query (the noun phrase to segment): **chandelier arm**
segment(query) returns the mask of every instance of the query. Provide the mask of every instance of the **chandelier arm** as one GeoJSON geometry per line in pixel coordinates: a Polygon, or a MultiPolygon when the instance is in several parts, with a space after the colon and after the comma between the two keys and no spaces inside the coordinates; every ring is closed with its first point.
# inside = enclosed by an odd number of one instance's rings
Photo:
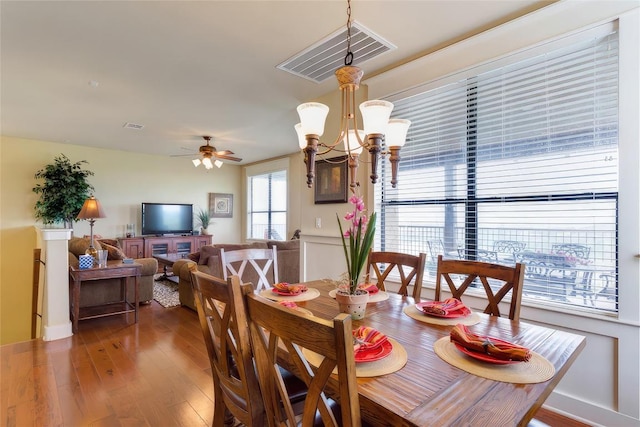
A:
{"type": "Polygon", "coordinates": [[[307,173],[307,182],[308,188],[311,188],[312,186],[315,173],[315,158],[317,150],[319,135],[309,134],[304,137],[306,137],[307,145],[304,150],[305,154],[305,161],[307,173]]]}
{"type": "Polygon", "coordinates": [[[377,171],[378,160],[380,156],[382,141],[385,135],[377,133],[367,135],[368,141],[368,150],[370,154],[371,162],[371,173],[370,177],[373,184],[377,183],[378,176],[377,171]]]}
{"type": "Polygon", "coordinates": [[[348,165],[350,173],[350,188],[355,189],[359,184],[357,181],[357,172],[359,160],[359,156],[355,154],[350,154],[348,157],[348,165]]]}
{"type": "Polygon", "coordinates": [[[396,188],[397,180],[398,166],[401,158],[400,155],[400,147],[394,146],[396,147],[390,147],[391,154],[389,159],[391,164],[392,174],[391,182],[392,188],[396,188]]]}

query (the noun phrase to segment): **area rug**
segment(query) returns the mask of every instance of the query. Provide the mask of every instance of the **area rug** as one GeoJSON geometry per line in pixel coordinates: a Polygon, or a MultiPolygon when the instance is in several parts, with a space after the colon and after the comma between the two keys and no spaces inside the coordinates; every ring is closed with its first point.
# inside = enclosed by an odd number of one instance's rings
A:
{"type": "Polygon", "coordinates": [[[178,288],[178,284],[172,281],[164,279],[165,280],[154,281],[154,287],[153,292],[154,300],[164,307],[167,308],[175,307],[180,305],[179,298],[178,288]]]}

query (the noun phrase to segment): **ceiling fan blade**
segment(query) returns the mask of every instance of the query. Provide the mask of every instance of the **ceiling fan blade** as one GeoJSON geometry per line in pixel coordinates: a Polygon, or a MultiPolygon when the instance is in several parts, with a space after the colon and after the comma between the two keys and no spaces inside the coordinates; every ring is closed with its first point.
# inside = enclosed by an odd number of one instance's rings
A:
{"type": "Polygon", "coordinates": [[[219,159],[221,159],[233,161],[239,162],[243,160],[240,158],[226,155],[222,155],[216,154],[215,157],[219,159]]]}
{"type": "Polygon", "coordinates": [[[216,151],[216,156],[232,155],[235,153],[229,150],[222,150],[220,151],[216,151]]]}
{"type": "Polygon", "coordinates": [[[192,157],[199,156],[199,153],[191,153],[189,154],[184,154],[170,155],[170,157],[192,157]]]}

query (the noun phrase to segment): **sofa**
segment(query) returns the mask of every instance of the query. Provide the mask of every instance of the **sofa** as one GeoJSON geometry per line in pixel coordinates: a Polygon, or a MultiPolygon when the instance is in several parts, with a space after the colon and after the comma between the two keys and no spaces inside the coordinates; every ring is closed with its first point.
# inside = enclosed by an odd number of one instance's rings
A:
{"type": "MultiPolygon", "coordinates": [[[[81,286],[80,299],[80,307],[84,307],[102,304],[121,300],[120,291],[120,279],[102,279],[93,281],[90,284],[81,286]]],[[[139,302],[144,303],[151,302],[153,298],[154,275],[158,272],[158,263],[156,259],[152,258],[141,258],[133,260],[137,263],[142,265],[139,283],[139,302]]],[[[72,237],[68,243],[68,257],[70,266],[78,266],[79,262],[78,256],[84,254],[89,245],[89,239],[82,237],[72,237]]],[[[108,260],[120,260],[126,258],[125,254],[119,246],[117,240],[111,239],[94,239],[94,247],[98,250],[108,250],[108,260]]],[[[133,286],[128,286],[127,297],[128,301],[134,301],[135,296],[133,286]]]]}
{"type": "MultiPolygon", "coordinates": [[[[174,274],[179,276],[179,298],[181,305],[196,310],[191,283],[191,271],[197,270],[218,277],[223,278],[222,267],[219,254],[222,248],[226,252],[243,249],[258,248],[277,248],[278,278],[279,282],[298,283],[300,279],[300,240],[279,241],[275,239],[257,242],[238,244],[218,244],[202,246],[199,251],[188,255],[185,259],[181,259],[175,262],[172,269],[174,274]]],[[[256,272],[247,272],[242,279],[246,282],[256,282],[257,276],[256,272]]]]}

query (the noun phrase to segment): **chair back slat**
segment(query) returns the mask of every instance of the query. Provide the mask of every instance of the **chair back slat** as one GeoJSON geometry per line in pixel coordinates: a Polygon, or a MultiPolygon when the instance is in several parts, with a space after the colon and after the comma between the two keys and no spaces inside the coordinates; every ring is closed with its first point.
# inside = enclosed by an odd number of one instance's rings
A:
{"type": "Polygon", "coordinates": [[[246,300],[246,309],[257,368],[263,393],[270,426],[282,425],[311,427],[318,415],[322,417],[323,426],[361,426],[356,378],[351,317],[343,312],[330,321],[301,313],[264,298],[254,292],[250,286],[243,285],[242,290],[246,300]],[[308,390],[301,419],[294,418],[294,410],[286,398],[280,371],[276,366],[283,352],[298,376],[306,383],[308,390]],[[335,417],[327,391],[334,370],[340,379],[338,389],[340,405],[340,413],[335,417]],[[312,366],[305,355],[310,351],[324,357],[318,367],[312,366]]]}
{"type": "Polygon", "coordinates": [[[393,270],[398,272],[400,279],[400,286],[398,293],[407,297],[409,286],[413,287],[412,297],[419,302],[421,298],[422,285],[426,258],[426,253],[421,253],[417,256],[403,253],[393,252],[378,252],[370,251],[367,262],[367,274],[370,280],[377,280],[377,285],[380,290],[386,290],[385,281],[393,270]]]}
{"type": "Polygon", "coordinates": [[[232,293],[234,287],[239,289],[241,285],[240,278],[235,274],[224,281],[202,272],[191,270],[192,284],[197,311],[212,370],[214,389],[214,409],[213,426],[217,427],[230,424],[234,417],[247,426],[263,427],[265,420],[265,411],[256,371],[254,365],[249,331],[243,304],[244,300],[240,292],[232,293]]]}
{"type": "Polygon", "coordinates": [[[511,301],[508,317],[513,320],[519,320],[524,277],[524,264],[517,263],[513,266],[478,261],[456,260],[444,260],[441,254],[438,258],[435,294],[435,300],[440,301],[443,277],[453,297],[461,300],[464,293],[474,287],[483,289],[488,301],[484,312],[491,315],[500,316],[499,304],[510,291],[511,293],[511,301]]]}
{"type": "Polygon", "coordinates": [[[254,248],[237,250],[226,252],[220,248],[220,260],[225,280],[229,275],[238,275],[243,283],[250,282],[254,283],[256,289],[260,290],[271,287],[278,282],[277,247],[269,249],[254,248]]]}

